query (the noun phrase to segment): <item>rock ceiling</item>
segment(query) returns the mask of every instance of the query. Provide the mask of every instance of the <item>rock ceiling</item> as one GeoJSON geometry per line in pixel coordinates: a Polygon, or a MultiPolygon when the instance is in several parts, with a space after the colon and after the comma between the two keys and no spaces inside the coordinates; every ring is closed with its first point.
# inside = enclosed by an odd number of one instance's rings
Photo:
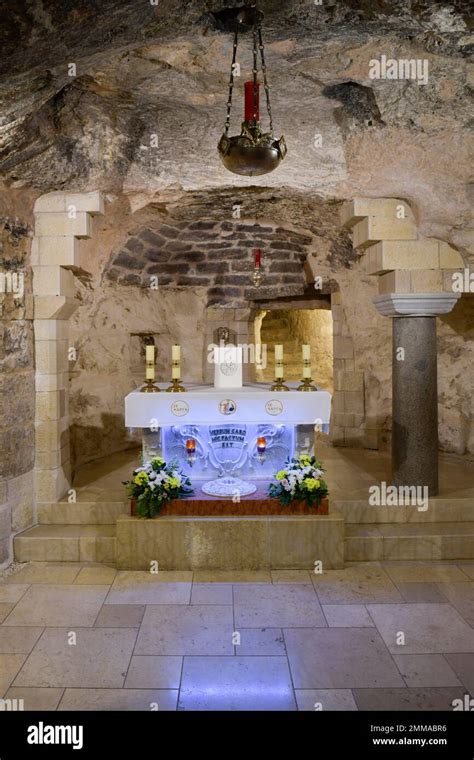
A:
{"type": "MultiPolygon", "coordinates": [[[[232,41],[232,11],[223,0],[29,0],[7,0],[2,4],[0,90],[0,174],[10,187],[30,186],[41,192],[69,187],[81,190],[100,188],[112,195],[126,193],[137,207],[151,200],[172,199],[184,192],[249,187],[249,180],[226,173],[215,150],[224,124],[232,41]]],[[[344,198],[348,192],[392,193],[395,181],[400,193],[421,203],[433,179],[432,156],[437,156],[437,187],[445,199],[444,212],[451,224],[462,225],[467,206],[460,196],[467,164],[462,136],[469,116],[467,56],[472,46],[468,25],[468,2],[346,0],[261,0],[275,127],[286,138],[290,155],[274,174],[252,180],[256,192],[306,192],[325,198],[344,198]],[[427,85],[404,81],[372,81],[368,75],[368,61],[383,54],[395,58],[427,58],[431,76],[427,85]],[[322,146],[315,146],[315,136],[321,135],[322,146]]],[[[241,86],[251,65],[249,37],[242,37],[239,59],[244,74],[235,87],[232,132],[239,132],[243,101],[241,86]]]]}

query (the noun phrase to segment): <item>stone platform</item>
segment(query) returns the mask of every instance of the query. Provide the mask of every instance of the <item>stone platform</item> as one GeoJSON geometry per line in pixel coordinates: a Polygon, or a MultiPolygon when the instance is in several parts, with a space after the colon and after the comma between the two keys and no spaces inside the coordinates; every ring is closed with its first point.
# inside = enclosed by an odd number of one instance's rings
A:
{"type": "Polygon", "coordinates": [[[140,570],[149,569],[151,562],[156,561],[162,570],[244,570],[307,569],[313,567],[319,560],[327,570],[342,568],[344,563],[344,518],[336,513],[328,515],[306,516],[263,516],[257,517],[241,516],[227,517],[217,516],[201,517],[179,516],[162,516],[149,520],[126,516],[118,517],[116,527],[116,553],[115,564],[118,569],[140,570]]]}
{"type": "MultiPolygon", "coordinates": [[[[338,518],[334,534],[339,536],[339,519],[344,521],[344,558],[346,562],[363,562],[374,560],[474,560],[474,475],[472,462],[456,455],[440,454],[440,493],[431,500],[425,512],[409,506],[376,506],[368,503],[369,487],[382,481],[390,482],[390,456],[388,452],[333,448],[320,441],[316,450],[327,469],[326,478],[330,492],[331,517],[293,517],[295,534],[302,522],[318,521],[310,533],[314,538],[313,550],[305,553],[305,529],[298,534],[303,554],[312,569],[319,553],[326,557],[317,541],[329,531],[323,520],[338,518]]],[[[15,559],[21,561],[116,563],[116,558],[124,562],[118,544],[127,528],[116,524],[118,520],[129,519],[130,509],[121,481],[128,479],[138,460],[138,451],[130,450],[81,467],[73,482],[77,492],[77,503],[64,501],[39,504],[37,508],[38,524],[16,535],[14,542],[15,559]]],[[[203,516],[193,529],[182,525],[168,526],[168,537],[185,537],[194,557],[198,552],[199,543],[213,547],[216,557],[226,553],[214,538],[213,529],[218,524],[227,526],[222,533],[243,547],[235,550],[242,562],[246,558],[250,570],[258,547],[266,562],[274,561],[277,549],[283,558],[284,538],[280,539],[277,527],[268,527],[268,521],[285,519],[263,516],[243,519],[242,526],[249,524],[249,520],[260,521],[254,545],[248,542],[246,527],[239,534],[230,517],[210,516],[207,524],[203,516]],[[270,556],[261,536],[275,535],[275,549],[270,556]]],[[[152,556],[160,546],[155,522],[174,519],[162,516],[158,521],[145,521],[151,536],[144,541],[152,556]]],[[[142,539],[140,527],[134,540],[140,547],[142,539]]],[[[210,549],[201,548],[201,558],[210,549]]]]}

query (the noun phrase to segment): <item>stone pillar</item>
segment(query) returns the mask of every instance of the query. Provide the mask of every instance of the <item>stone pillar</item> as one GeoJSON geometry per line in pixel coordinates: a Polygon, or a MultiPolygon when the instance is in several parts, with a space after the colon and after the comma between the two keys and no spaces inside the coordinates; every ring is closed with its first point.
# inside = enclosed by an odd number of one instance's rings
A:
{"type": "Polygon", "coordinates": [[[450,312],[459,295],[447,293],[430,294],[392,294],[379,296],[373,301],[380,313],[393,318],[392,408],[392,483],[397,486],[427,486],[430,497],[438,494],[438,420],[436,315],[450,312]]]}
{"type": "Polygon", "coordinates": [[[55,192],[40,197],[35,204],[35,235],[32,248],[34,309],[36,405],[35,410],[35,491],[37,503],[56,502],[66,494],[71,484],[69,437],[68,383],[68,320],[79,304],[75,299],[74,272],[80,269],[78,239],[91,237],[91,214],[103,214],[103,201],[100,193],[95,192],[79,194],[55,192]]]}
{"type": "Polygon", "coordinates": [[[438,423],[436,317],[400,317],[393,320],[392,405],[392,460],[393,482],[395,486],[404,485],[428,486],[430,495],[438,493],[438,423]]]}

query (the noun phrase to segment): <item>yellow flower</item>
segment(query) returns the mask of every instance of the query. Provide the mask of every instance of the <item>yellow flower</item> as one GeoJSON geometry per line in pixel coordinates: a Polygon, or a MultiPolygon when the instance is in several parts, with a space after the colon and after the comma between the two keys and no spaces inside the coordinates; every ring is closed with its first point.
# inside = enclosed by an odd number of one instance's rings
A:
{"type": "Polygon", "coordinates": [[[309,455],[303,454],[301,456],[300,454],[299,460],[303,466],[306,466],[311,464],[311,459],[309,455]]]}
{"type": "Polygon", "coordinates": [[[320,486],[320,481],[316,479],[312,478],[305,478],[302,484],[303,488],[304,488],[309,491],[317,490],[320,486]]]}
{"type": "Polygon", "coordinates": [[[168,483],[170,488],[176,488],[178,487],[180,483],[179,479],[174,477],[170,477],[168,483]]]}
{"type": "Polygon", "coordinates": [[[144,485],[148,482],[148,475],[146,472],[142,471],[137,474],[133,480],[134,483],[139,486],[144,485]]]}
{"type": "Polygon", "coordinates": [[[285,470],[281,470],[276,474],[275,478],[278,480],[282,480],[286,477],[286,473],[287,474],[285,470]]]}
{"type": "Polygon", "coordinates": [[[160,457],[156,457],[152,458],[151,462],[152,466],[154,464],[160,467],[164,465],[165,461],[165,460],[160,457]]]}

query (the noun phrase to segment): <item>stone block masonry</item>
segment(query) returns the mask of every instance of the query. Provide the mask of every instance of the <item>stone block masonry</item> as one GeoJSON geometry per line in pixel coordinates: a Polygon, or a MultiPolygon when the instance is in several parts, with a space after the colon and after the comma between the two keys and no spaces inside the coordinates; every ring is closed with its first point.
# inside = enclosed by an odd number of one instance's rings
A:
{"type": "Polygon", "coordinates": [[[252,224],[248,222],[178,221],[160,225],[156,229],[138,228],[121,249],[114,254],[104,274],[105,279],[123,286],[168,288],[185,287],[202,287],[207,289],[208,305],[223,304],[242,307],[252,300],[280,296],[296,296],[303,293],[306,282],[304,265],[312,238],[274,225],[252,224]],[[255,248],[261,248],[263,256],[264,283],[257,290],[252,282],[255,248]]]}

